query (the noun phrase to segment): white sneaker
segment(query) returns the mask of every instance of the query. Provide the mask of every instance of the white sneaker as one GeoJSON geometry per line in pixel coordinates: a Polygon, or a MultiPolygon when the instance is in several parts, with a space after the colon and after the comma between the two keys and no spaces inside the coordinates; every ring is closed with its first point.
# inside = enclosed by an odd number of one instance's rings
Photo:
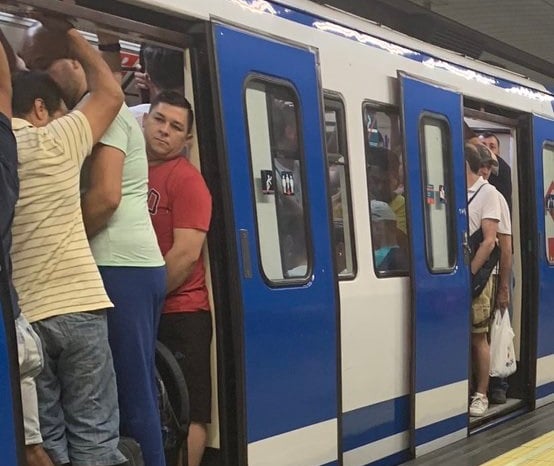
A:
{"type": "Polygon", "coordinates": [[[470,416],[476,417],[480,417],[484,415],[488,408],[489,403],[487,397],[484,395],[476,392],[471,398],[471,401],[469,409],[470,416]]]}

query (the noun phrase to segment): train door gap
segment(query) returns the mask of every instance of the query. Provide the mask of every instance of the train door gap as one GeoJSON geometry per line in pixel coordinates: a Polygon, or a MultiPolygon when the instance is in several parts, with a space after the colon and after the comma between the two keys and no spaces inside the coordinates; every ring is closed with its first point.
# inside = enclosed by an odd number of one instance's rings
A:
{"type": "Polygon", "coordinates": [[[495,177],[489,180],[499,188],[511,207],[512,238],[513,248],[512,288],[510,292],[510,315],[515,335],[514,342],[518,367],[516,373],[507,378],[508,388],[505,403],[497,404],[489,382],[489,408],[484,417],[470,417],[470,433],[475,433],[508,419],[518,412],[525,412],[530,409],[533,397],[530,389],[533,378],[534,364],[530,348],[535,347],[533,331],[537,306],[528,305],[533,302],[534,290],[533,279],[534,275],[533,266],[526,258],[526,246],[531,237],[529,215],[521,206],[526,206],[533,193],[531,146],[529,136],[529,116],[482,102],[465,99],[464,121],[483,142],[495,142],[498,147],[497,153],[510,168],[510,176],[506,177],[511,183],[511,197],[507,192],[506,183],[498,180],[504,177],[505,169],[495,177]]]}
{"type": "Polygon", "coordinates": [[[236,343],[242,337],[238,334],[230,313],[223,310],[237,309],[237,305],[232,305],[229,289],[235,285],[227,268],[230,252],[222,246],[228,239],[225,209],[222,204],[225,188],[225,173],[220,172],[219,150],[212,135],[216,133],[213,99],[210,81],[211,66],[208,56],[206,22],[149,11],[116,2],[94,2],[78,1],[75,5],[53,0],[23,0],[0,5],[0,26],[14,49],[18,50],[24,31],[35,23],[27,16],[30,10],[70,16],[73,23],[90,43],[97,44],[97,30],[108,31],[120,37],[123,58],[128,61],[122,81],[127,104],[131,106],[141,103],[141,96],[133,81],[133,66],[138,64],[140,47],[142,42],[181,51],[184,55],[185,96],[191,101],[196,115],[194,129],[195,141],[190,158],[193,164],[200,168],[211,192],[213,201],[213,216],[205,256],[207,274],[206,279],[214,312],[214,329],[212,345],[212,384],[213,402],[212,423],[209,429],[208,447],[203,464],[232,465],[238,456],[237,433],[242,429],[237,423],[240,416],[237,412],[237,390],[235,385],[237,366],[233,358],[240,358],[236,343]]]}

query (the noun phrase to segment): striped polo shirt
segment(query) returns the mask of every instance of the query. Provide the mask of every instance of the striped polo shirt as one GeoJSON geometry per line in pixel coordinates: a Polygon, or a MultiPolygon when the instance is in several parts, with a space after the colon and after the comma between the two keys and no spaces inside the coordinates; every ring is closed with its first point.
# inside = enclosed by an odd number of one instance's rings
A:
{"type": "Polygon", "coordinates": [[[106,293],[86,236],[81,212],[79,182],[80,170],[85,158],[92,150],[92,131],[86,118],[80,111],[75,111],[38,129],[26,121],[15,117],[12,121],[12,128],[17,141],[19,165],[20,191],[12,229],[13,239],[12,247],[13,279],[19,294],[20,307],[26,318],[31,322],[69,313],[99,310],[113,306],[106,293]]]}

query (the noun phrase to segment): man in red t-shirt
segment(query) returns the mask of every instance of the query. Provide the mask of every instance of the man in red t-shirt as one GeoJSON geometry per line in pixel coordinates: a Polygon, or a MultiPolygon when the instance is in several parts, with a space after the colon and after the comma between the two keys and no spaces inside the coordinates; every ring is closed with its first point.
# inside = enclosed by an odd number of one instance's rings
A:
{"type": "Polygon", "coordinates": [[[210,193],[199,171],[181,154],[192,139],[193,112],[190,104],[183,96],[171,91],[163,91],[152,101],[150,111],[145,117],[143,122],[149,166],[149,209],[160,248],[166,262],[168,292],[160,323],[159,338],[174,353],[184,372],[189,390],[191,413],[191,422],[188,439],[188,466],[199,466],[206,444],[207,428],[211,415],[210,345],[212,333],[211,316],[202,255],[202,249],[210,223],[212,206],[210,193]]]}

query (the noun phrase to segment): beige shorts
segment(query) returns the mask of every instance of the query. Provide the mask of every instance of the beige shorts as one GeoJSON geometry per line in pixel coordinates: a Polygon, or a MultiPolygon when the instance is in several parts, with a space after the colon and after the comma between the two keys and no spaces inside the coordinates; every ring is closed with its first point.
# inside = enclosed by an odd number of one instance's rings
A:
{"type": "Polygon", "coordinates": [[[493,290],[493,277],[492,274],[481,294],[472,300],[472,326],[471,333],[487,333],[489,330],[489,324],[491,312],[491,301],[493,290]]]}
{"type": "Polygon", "coordinates": [[[18,355],[20,374],[21,393],[25,435],[25,445],[32,445],[42,443],[39,420],[37,394],[36,389],[35,378],[41,371],[44,363],[40,339],[22,314],[15,321],[18,349],[18,355]]]}

